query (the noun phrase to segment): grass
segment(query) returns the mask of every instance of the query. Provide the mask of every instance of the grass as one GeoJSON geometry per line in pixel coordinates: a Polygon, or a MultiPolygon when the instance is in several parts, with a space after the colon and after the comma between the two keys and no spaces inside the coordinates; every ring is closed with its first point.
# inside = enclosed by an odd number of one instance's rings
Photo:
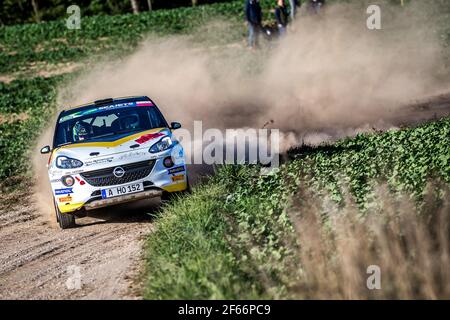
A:
{"type": "Polygon", "coordinates": [[[250,299],[257,296],[254,284],[246,279],[247,275],[242,271],[232,251],[229,243],[234,240],[229,238],[230,232],[225,213],[222,206],[225,189],[219,185],[200,187],[192,196],[181,199],[173,205],[166,207],[163,215],[158,218],[158,231],[150,235],[146,247],[148,254],[146,259],[151,262],[147,270],[152,276],[147,281],[145,297],[153,299],[182,299],[186,297],[194,297],[200,299],[221,299],[230,298],[235,299],[246,297],[250,299]]]}
{"type": "Polygon", "coordinates": [[[293,204],[289,211],[289,217],[295,227],[294,235],[297,245],[294,250],[295,258],[299,260],[299,265],[287,265],[286,267],[292,275],[286,284],[289,297],[304,299],[448,299],[450,295],[449,246],[450,217],[449,188],[438,184],[429,184],[426,199],[421,210],[417,209],[406,194],[394,196],[384,184],[378,184],[373,196],[377,207],[369,210],[369,214],[363,215],[349,196],[346,200],[346,207],[335,207],[327,220],[320,215],[326,202],[306,188],[300,188],[293,198],[293,204]],[[379,267],[381,278],[379,290],[368,290],[367,283],[371,266],[379,267]],[[435,188],[445,190],[443,193],[435,192],[435,188]]]}
{"type": "Polygon", "coordinates": [[[208,184],[195,190],[192,196],[182,198],[164,210],[156,223],[157,230],[148,237],[146,252],[146,299],[175,298],[179,299],[290,298],[335,298],[339,299],[362,298],[450,298],[450,288],[448,284],[450,207],[448,201],[450,183],[448,177],[450,166],[447,158],[449,141],[442,137],[449,137],[450,118],[413,128],[377,134],[362,135],[298,155],[296,159],[281,166],[279,170],[268,175],[261,175],[258,166],[224,166],[208,184]],[[370,264],[380,266],[383,279],[382,290],[367,290],[367,268],[370,264]],[[378,160],[375,150],[379,150],[382,155],[378,160]]]}

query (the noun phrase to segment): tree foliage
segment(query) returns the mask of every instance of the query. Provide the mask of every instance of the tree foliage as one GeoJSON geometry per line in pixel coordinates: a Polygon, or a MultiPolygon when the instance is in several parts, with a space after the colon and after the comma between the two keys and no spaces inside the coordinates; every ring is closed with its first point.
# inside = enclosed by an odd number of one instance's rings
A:
{"type": "MultiPolygon", "coordinates": [[[[66,17],[66,9],[75,2],[68,0],[2,0],[2,5],[0,8],[0,25],[7,25],[45,21],[57,20],[66,17]]],[[[95,15],[115,15],[133,12],[132,0],[77,0],[76,3],[81,9],[82,15],[92,16],[95,15]]],[[[149,1],[153,10],[162,9],[167,9],[220,2],[228,2],[231,0],[173,0],[169,1],[165,0],[133,0],[137,5],[136,9],[140,12],[149,10],[149,1]]]]}

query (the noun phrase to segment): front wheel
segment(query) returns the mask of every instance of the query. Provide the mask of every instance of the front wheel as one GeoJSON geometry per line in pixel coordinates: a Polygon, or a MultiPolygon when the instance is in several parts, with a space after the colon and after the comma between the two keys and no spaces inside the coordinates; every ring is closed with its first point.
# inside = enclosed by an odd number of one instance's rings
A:
{"type": "Polygon", "coordinates": [[[55,202],[54,208],[55,207],[56,218],[59,225],[61,229],[65,229],[74,227],[76,226],[75,221],[75,217],[73,214],[65,213],[61,213],[58,207],[55,202]]]}

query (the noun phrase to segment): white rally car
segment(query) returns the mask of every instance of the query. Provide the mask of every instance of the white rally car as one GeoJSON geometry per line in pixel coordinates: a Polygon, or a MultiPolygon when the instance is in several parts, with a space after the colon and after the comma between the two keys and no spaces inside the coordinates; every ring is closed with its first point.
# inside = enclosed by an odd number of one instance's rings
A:
{"type": "Polygon", "coordinates": [[[85,211],[120,203],[153,197],[167,198],[175,193],[187,191],[189,188],[186,171],[184,151],[180,143],[172,137],[172,131],[181,127],[180,123],[174,122],[169,126],[154,102],[146,96],[99,100],[73,109],[62,111],[57,120],[52,147],[46,146],[41,149],[42,154],[51,153],[48,163],[48,170],[54,201],[57,220],[62,229],[75,226],[75,216],[85,216],[85,211]]]}

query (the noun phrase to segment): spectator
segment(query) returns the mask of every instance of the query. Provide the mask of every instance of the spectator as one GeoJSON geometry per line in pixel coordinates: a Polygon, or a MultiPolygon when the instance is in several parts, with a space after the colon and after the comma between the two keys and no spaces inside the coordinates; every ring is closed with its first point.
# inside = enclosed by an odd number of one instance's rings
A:
{"type": "Polygon", "coordinates": [[[288,15],[285,3],[285,0],[277,0],[277,4],[275,10],[275,15],[277,23],[280,36],[286,35],[285,34],[288,21],[288,15]]]}
{"type": "Polygon", "coordinates": [[[256,48],[258,45],[259,37],[261,26],[262,15],[259,0],[246,0],[245,7],[245,15],[248,25],[248,46],[251,48],[256,48]]]}
{"type": "Polygon", "coordinates": [[[325,4],[325,0],[310,0],[310,8],[311,12],[316,13],[314,14],[319,14],[322,8],[325,4]]]}
{"type": "Polygon", "coordinates": [[[290,9],[290,13],[291,21],[294,21],[297,11],[297,7],[300,7],[301,5],[301,4],[300,0],[289,0],[290,9]]]}

